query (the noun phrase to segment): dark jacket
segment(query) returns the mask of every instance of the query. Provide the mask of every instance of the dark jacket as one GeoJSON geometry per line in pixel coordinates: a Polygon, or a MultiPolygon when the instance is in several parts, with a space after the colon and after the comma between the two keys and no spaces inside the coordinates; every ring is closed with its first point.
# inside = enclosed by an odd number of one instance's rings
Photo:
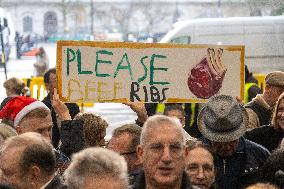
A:
{"type": "Polygon", "coordinates": [[[280,144],[284,136],[283,137],[283,133],[281,129],[276,129],[270,125],[266,126],[263,126],[246,132],[244,136],[245,138],[263,146],[269,150],[271,152],[277,148],[280,144]]]}
{"type": "MultiPolygon", "coordinates": [[[[57,118],[56,113],[52,106],[50,96],[50,94],[49,94],[41,101],[50,109],[53,123],[52,132],[52,143],[55,148],[57,148],[60,140],[60,135],[59,128],[57,122],[57,118]]],[[[69,111],[69,113],[72,119],[80,112],[79,106],[75,103],[65,103],[69,111]]]]}
{"type": "MultiPolygon", "coordinates": [[[[145,177],[144,171],[141,171],[141,172],[138,176],[132,188],[133,189],[144,189],[146,188],[145,177]]],[[[184,171],[182,178],[182,180],[181,189],[193,189],[186,173],[184,171]]]]}
{"type": "Polygon", "coordinates": [[[215,163],[217,169],[216,182],[218,188],[227,189],[240,189],[244,188],[249,185],[257,182],[260,180],[259,169],[264,163],[270,154],[268,150],[261,146],[257,144],[245,139],[242,137],[240,137],[236,152],[232,156],[224,158],[217,155],[215,157],[216,162],[215,163]]]}
{"type": "Polygon", "coordinates": [[[55,152],[56,158],[56,169],[58,173],[63,173],[65,170],[69,165],[71,161],[71,158],[70,158],[72,154],[80,151],[85,148],[85,144],[83,126],[83,121],[81,120],[67,120],[60,123],[62,124],[61,129],[61,144],[55,152]]]}
{"type": "Polygon", "coordinates": [[[67,189],[67,187],[68,186],[64,185],[64,183],[63,179],[61,175],[58,175],[54,176],[50,182],[43,188],[46,189],[67,189]]]}
{"type": "Polygon", "coordinates": [[[132,188],[134,184],[137,179],[143,170],[141,169],[143,168],[138,168],[140,169],[137,169],[129,173],[129,184],[132,188]]]}
{"type": "Polygon", "coordinates": [[[85,148],[84,132],[83,125],[83,121],[81,120],[65,120],[67,121],[62,121],[61,130],[60,129],[61,135],[61,144],[59,149],[65,154],[69,157],[74,153],[78,152],[83,149],[85,148]]]}
{"type": "Polygon", "coordinates": [[[56,169],[58,174],[52,178],[52,180],[43,188],[46,189],[67,189],[67,188],[63,183],[62,175],[65,170],[69,164],[70,164],[71,160],[70,156],[74,153],[78,152],[83,149],[85,148],[85,144],[83,126],[83,121],[81,120],[66,120],[61,122],[61,144],[57,151],[56,149],[55,151],[56,157],[56,169]]]}

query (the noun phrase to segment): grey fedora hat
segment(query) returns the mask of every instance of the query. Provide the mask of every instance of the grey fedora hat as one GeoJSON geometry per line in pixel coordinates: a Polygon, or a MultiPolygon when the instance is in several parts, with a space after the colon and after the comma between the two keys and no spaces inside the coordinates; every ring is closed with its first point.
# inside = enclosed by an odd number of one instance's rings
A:
{"type": "Polygon", "coordinates": [[[200,112],[198,116],[198,127],[200,131],[204,137],[211,141],[220,142],[228,142],[233,141],[241,137],[245,133],[248,123],[248,116],[246,111],[244,107],[238,103],[236,99],[230,96],[226,95],[219,95],[217,96],[211,97],[200,112]]]}

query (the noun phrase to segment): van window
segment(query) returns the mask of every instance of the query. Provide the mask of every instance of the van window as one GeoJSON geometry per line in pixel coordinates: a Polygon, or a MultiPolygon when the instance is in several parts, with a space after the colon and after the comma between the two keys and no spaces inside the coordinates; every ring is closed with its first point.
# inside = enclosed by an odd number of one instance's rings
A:
{"type": "Polygon", "coordinates": [[[171,43],[186,44],[190,44],[191,40],[190,36],[182,36],[175,38],[171,40],[171,43]]]}

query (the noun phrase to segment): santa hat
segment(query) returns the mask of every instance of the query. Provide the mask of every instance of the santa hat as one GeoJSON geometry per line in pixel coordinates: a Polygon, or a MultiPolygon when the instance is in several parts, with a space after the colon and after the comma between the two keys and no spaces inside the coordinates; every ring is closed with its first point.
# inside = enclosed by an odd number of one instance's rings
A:
{"type": "Polygon", "coordinates": [[[10,120],[14,122],[14,127],[16,127],[25,115],[26,115],[33,110],[39,108],[43,108],[49,110],[49,109],[44,103],[37,100],[36,99],[24,96],[16,96],[9,100],[7,104],[0,110],[0,118],[2,119],[6,119],[10,120]]]}

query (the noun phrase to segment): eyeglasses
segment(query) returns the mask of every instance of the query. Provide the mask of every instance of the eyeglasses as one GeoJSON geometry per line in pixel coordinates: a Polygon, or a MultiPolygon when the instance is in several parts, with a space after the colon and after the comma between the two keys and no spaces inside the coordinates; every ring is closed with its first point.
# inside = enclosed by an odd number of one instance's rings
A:
{"type": "Polygon", "coordinates": [[[160,158],[161,156],[161,154],[164,153],[165,148],[168,148],[171,156],[173,157],[177,157],[181,155],[184,149],[184,145],[180,144],[182,143],[176,142],[169,144],[164,144],[157,142],[159,143],[154,143],[150,144],[147,148],[154,154],[159,156],[160,158]]]}
{"type": "Polygon", "coordinates": [[[194,164],[190,164],[186,167],[186,171],[191,174],[198,174],[201,169],[204,172],[202,173],[208,174],[214,171],[214,166],[207,163],[202,165],[196,164],[198,163],[192,163],[194,164]]]}
{"type": "Polygon", "coordinates": [[[121,155],[128,155],[136,153],[136,151],[132,151],[130,152],[125,152],[119,154],[121,155]]]}

